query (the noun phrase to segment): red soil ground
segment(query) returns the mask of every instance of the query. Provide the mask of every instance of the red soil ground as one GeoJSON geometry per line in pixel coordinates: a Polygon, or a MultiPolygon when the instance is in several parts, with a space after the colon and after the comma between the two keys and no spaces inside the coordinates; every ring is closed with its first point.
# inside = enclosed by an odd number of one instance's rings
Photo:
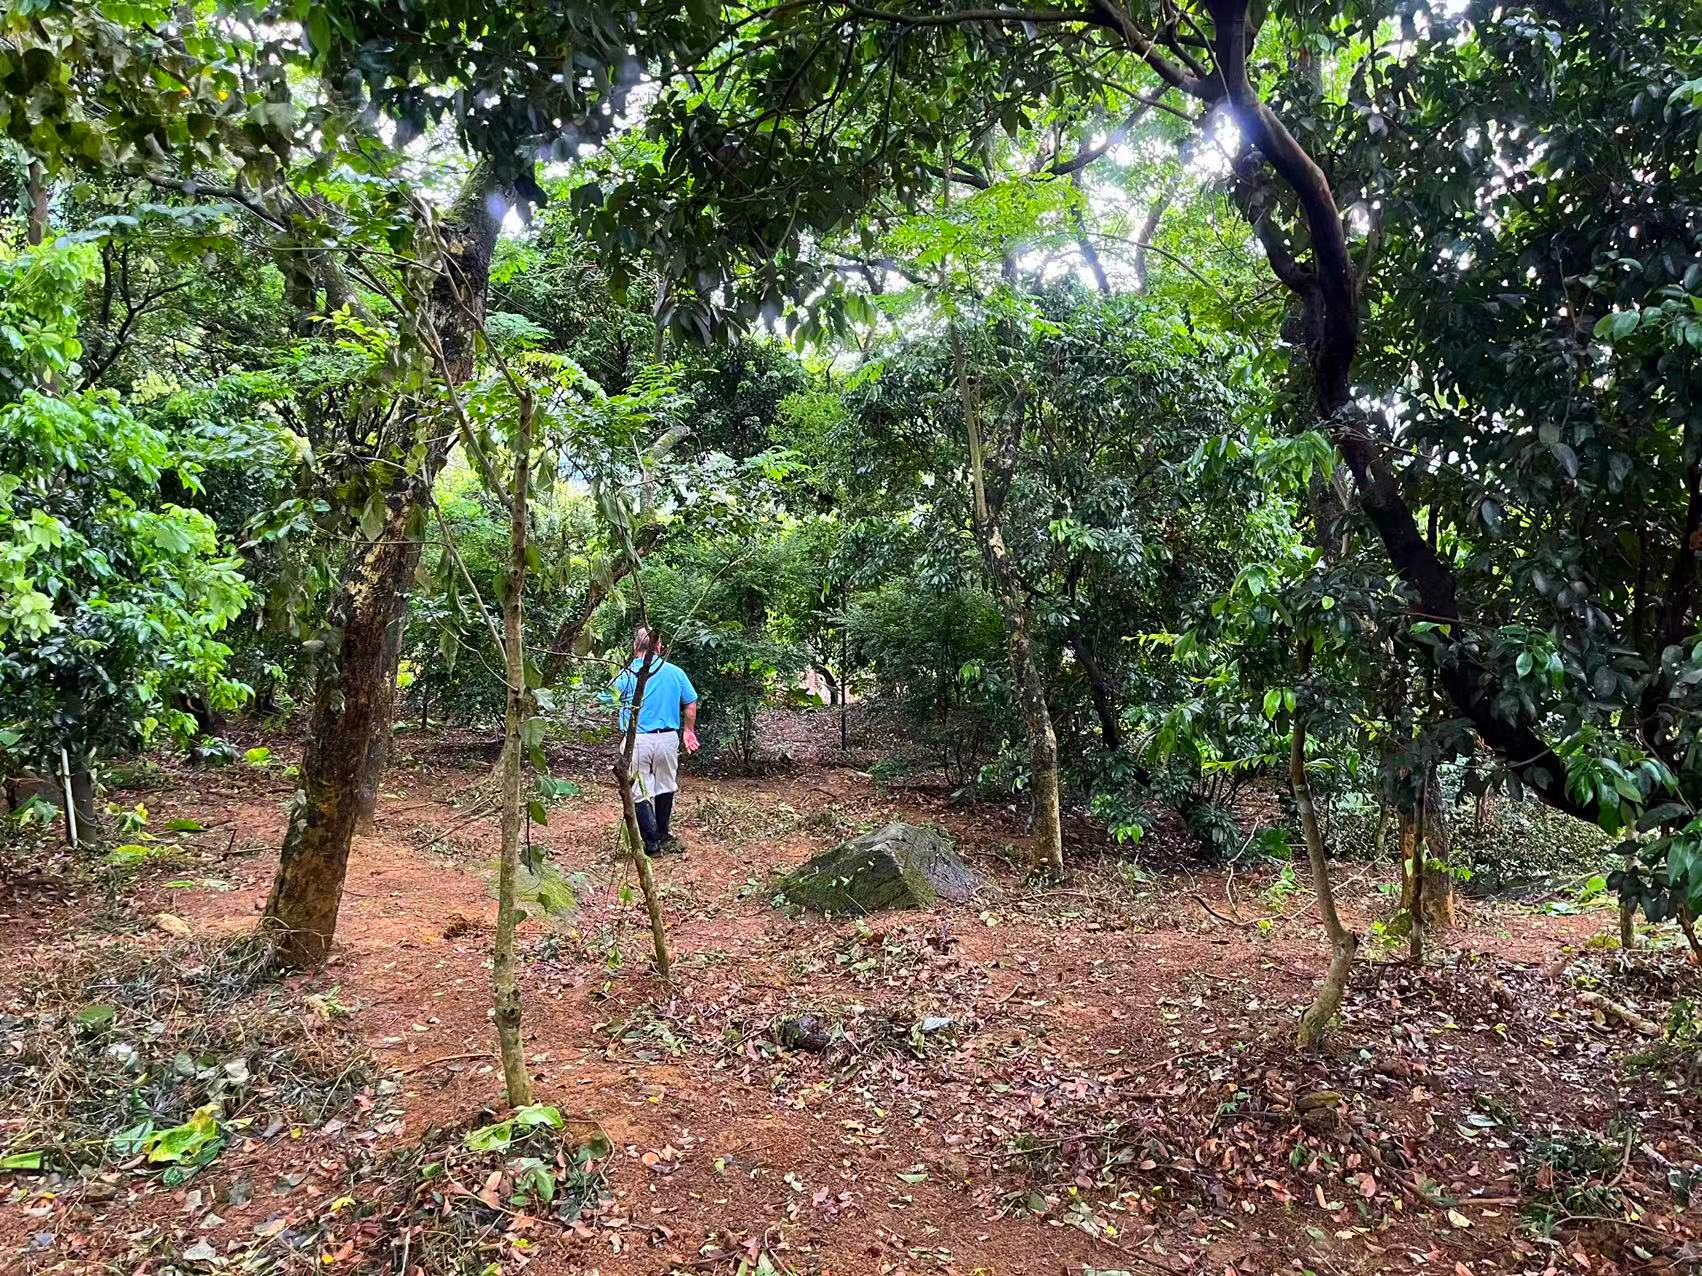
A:
{"type": "MultiPolygon", "coordinates": [[[[1080,851],[1067,888],[1027,885],[1011,854],[1022,833],[1009,811],[953,809],[939,794],[885,791],[855,770],[815,768],[758,780],[688,777],[675,820],[691,852],[657,862],[676,967],[671,985],[652,978],[642,908],[611,854],[619,808],[597,755],[557,768],[585,785],[535,835],[579,893],[574,913],[522,926],[525,1028],[538,1098],[603,1127],[614,1146],[604,1203],[576,1229],[539,1224],[524,1257],[534,1272],[622,1274],[773,1269],[836,1274],[1353,1271],[1498,1272],[1677,1270],[1696,1255],[1697,1219],[1651,1184],[1660,1161],[1695,1166],[1697,1102],[1684,1083],[1627,1069],[1639,1038],[1577,1002],[1577,962],[1607,966],[1586,944],[1615,923],[1610,909],[1557,918],[1520,905],[1464,902],[1444,962],[1415,973],[1368,949],[1338,1033],[1320,1057],[1292,1053],[1293,1024],[1325,956],[1308,891],[1268,894],[1277,872],[1134,875],[1097,850],[1080,851]],[[897,817],[944,826],[991,884],[982,900],[866,919],[793,919],[772,906],[769,876],[862,827],[897,817]],[[1518,1112],[1522,1130],[1609,1130],[1615,1114],[1635,1116],[1621,1183],[1642,1212],[1629,1227],[1575,1221],[1547,1239],[1521,1229],[1517,1138],[1484,1122],[1485,1095],[1518,1112]],[[846,1042],[821,1055],[780,1050],[771,1025],[803,1010],[845,1026],[846,1042]],[[1342,1135],[1317,1134],[1283,1105],[1325,1087],[1341,1092],[1342,1135]],[[1363,1131],[1403,1154],[1383,1159],[1363,1131]]],[[[0,1214],[0,1242],[30,1271],[170,1271],[166,1258],[133,1259],[144,1231],[160,1255],[204,1237],[218,1255],[235,1254],[277,1216],[302,1213],[340,1192],[350,1146],[394,1146],[502,1103],[488,1010],[495,820],[456,804],[489,768],[478,756],[425,746],[388,777],[377,835],[356,843],[332,963],[294,984],[334,995],[401,1089],[319,1128],[239,1139],[187,1189],[164,1190],[137,1168],[104,1200],[44,1193],[38,1179],[17,1175],[0,1214]],[[204,1218],[225,1183],[301,1177],[204,1218]]],[[[250,929],[271,880],[290,780],[236,767],[169,774],[163,787],[122,797],[146,802],[155,829],[180,816],[208,826],[178,839],[200,862],[139,883],[129,933],[83,935],[76,943],[169,944],[146,919],[170,911],[202,936],[250,929]]],[[[14,991],[90,925],[98,900],[58,880],[22,878],[0,897],[0,950],[14,991]]],[[[1350,923],[1362,932],[1386,906],[1387,865],[1341,866],[1350,923]]],[[[352,1271],[360,1255],[331,1252],[320,1270],[352,1271]]],[[[1651,993],[1638,1003],[1659,1020],[1666,1002],[1651,993]]]]}

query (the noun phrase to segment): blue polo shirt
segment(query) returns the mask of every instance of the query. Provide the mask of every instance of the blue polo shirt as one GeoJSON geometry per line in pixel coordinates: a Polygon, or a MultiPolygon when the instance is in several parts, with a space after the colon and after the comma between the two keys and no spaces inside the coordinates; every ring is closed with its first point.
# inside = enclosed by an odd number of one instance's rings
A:
{"type": "MultiPolygon", "coordinates": [[[[644,732],[680,729],[682,707],[697,702],[698,696],[687,675],[677,666],[665,660],[652,670],[645,684],[643,702],[640,708],[638,730],[644,732]]],[[[616,677],[611,685],[621,704],[620,723],[624,731],[630,720],[630,706],[635,693],[638,672],[644,665],[636,659],[616,677]]]]}

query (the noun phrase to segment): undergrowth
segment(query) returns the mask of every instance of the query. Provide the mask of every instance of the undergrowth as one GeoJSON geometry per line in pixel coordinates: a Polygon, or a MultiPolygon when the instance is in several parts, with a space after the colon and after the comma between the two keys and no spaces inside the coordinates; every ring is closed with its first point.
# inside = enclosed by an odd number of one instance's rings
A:
{"type": "Polygon", "coordinates": [[[497,1122],[489,1112],[455,1126],[433,1129],[420,1140],[382,1154],[362,1156],[353,1169],[343,1197],[330,1201],[308,1218],[252,1247],[248,1270],[323,1271],[327,1254],[362,1271],[406,1272],[420,1276],[484,1276],[525,1266],[540,1224],[549,1223],[590,1235],[582,1216],[595,1211],[602,1194],[611,1146],[600,1126],[572,1121],[552,1106],[530,1105],[497,1122]]]}
{"type": "Polygon", "coordinates": [[[217,1157],[233,1136],[252,1128],[262,1116],[298,1124],[320,1124],[378,1078],[376,1064],[354,1039],[323,1013],[317,1018],[275,984],[272,943],[253,934],[235,940],[186,942],[157,952],[113,947],[79,949],[22,991],[20,1013],[0,1016],[0,1107],[10,1115],[1,1164],[7,1169],[76,1172],[141,1157],[175,1186],[217,1157]]]}

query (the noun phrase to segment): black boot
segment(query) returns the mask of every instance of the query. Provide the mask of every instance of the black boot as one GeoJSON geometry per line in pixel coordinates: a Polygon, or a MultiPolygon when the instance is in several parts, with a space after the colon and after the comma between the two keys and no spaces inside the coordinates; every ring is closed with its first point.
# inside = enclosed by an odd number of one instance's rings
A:
{"type": "Polygon", "coordinates": [[[660,853],[683,853],[685,848],[670,832],[670,823],[675,793],[669,792],[657,794],[655,800],[657,832],[660,853]]]}
{"type": "Polygon", "coordinates": [[[653,856],[657,853],[660,841],[655,810],[650,800],[643,800],[635,803],[636,818],[646,854],[653,856]]]}

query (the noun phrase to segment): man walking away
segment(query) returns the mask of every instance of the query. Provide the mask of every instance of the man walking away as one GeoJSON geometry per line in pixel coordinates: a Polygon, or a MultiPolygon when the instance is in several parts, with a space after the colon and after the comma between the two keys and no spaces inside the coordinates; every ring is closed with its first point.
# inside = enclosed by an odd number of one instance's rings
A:
{"type": "Polygon", "coordinates": [[[612,687],[620,703],[614,716],[618,739],[623,745],[640,672],[648,664],[650,668],[639,713],[633,760],[633,796],[641,835],[648,855],[684,852],[684,847],[670,832],[670,819],[678,783],[678,757],[682,736],[686,752],[696,752],[700,745],[695,729],[698,695],[685,672],[665,659],[666,647],[642,626],[635,631],[632,662],[614,680],[612,687]]]}

